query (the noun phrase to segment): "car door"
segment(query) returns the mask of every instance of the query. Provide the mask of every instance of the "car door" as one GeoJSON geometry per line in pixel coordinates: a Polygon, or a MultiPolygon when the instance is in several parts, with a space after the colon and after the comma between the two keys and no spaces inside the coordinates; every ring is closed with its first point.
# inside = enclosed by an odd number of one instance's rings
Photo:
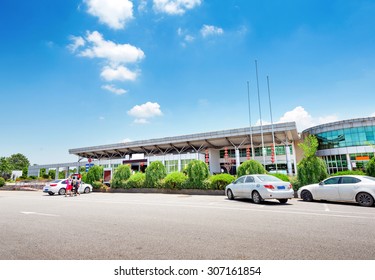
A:
{"type": "Polygon", "coordinates": [[[245,178],[245,176],[243,176],[237,179],[237,180],[233,182],[233,184],[231,188],[234,196],[241,197],[243,196],[243,185],[245,178]]]}
{"type": "Polygon", "coordinates": [[[344,176],[346,177],[342,177],[341,182],[340,180],[339,192],[341,200],[350,201],[355,200],[355,197],[357,190],[360,186],[359,184],[361,181],[360,179],[353,177],[349,177],[344,176]]]}
{"type": "Polygon", "coordinates": [[[337,176],[338,177],[332,177],[320,183],[318,189],[317,187],[317,192],[314,198],[318,199],[329,200],[340,200],[339,189],[341,177],[337,176]]]}
{"type": "Polygon", "coordinates": [[[253,176],[246,176],[244,183],[242,185],[242,193],[244,197],[251,198],[251,194],[253,190],[255,187],[255,180],[253,176]]]}

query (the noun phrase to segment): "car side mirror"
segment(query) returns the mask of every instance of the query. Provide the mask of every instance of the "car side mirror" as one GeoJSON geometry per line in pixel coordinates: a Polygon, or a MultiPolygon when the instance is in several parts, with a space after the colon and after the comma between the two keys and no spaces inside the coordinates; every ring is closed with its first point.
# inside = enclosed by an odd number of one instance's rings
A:
{"type": "Polygon", "coordinates": [[[319,185],[322,185],[320,186],[324,185],[324,183],[322,180],[320,183],[319,181],[319,185]]]}

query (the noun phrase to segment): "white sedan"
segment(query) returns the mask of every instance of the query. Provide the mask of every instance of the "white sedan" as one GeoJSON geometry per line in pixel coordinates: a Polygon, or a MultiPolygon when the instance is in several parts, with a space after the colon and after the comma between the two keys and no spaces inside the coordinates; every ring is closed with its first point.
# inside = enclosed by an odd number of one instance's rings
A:
{"type": "Polygon", "coordinates": [[[313,184],[301,187],[298,191],[298,196],[305,201],[321,200],[334,201],[341,201],[356,202],[360,205],[369,207],[374,205],[375,189],[375,178],[370,176],[350,175],[343,176],[339,176],[331,177],[317,184],[313,184]]]}
{"type": "MultiPolygon", "coordinates": [[[[60,194],[58,195],[63,195],[66,193],[67,179],[57,179],[59,180],[55,180],[49,183],[45,186],[43,188],[43,192],[48,193],[49,195],[60,194]]],[[[83,181],[80,185],[79,190],[78,188],[79,193],[87,193],[92,192],[92,186],[89,184],[83,183],[83,181]]]]}
{"type": "Polygon", "coordinates": [[[250,175],[246,175],[242,176],[232,183],[225,187],[225,193],[230,200],[231,200],[237,197],[246,198],[251,198],[254,203],[260,203],[266,199],[277,199],[282,204],[286,203],[289,199],[294,197],[294,191],[291,184],[289,182],[285,182],[281,180],[276,177],[264,174],[254,174],[250,175]]]}

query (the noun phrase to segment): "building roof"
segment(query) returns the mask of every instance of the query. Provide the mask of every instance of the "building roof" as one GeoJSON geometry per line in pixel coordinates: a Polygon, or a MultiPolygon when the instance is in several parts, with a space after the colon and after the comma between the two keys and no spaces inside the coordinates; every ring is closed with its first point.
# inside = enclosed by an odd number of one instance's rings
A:
{"type": "MultiPolygon", "coordinates": [[[[132,154],[143,153],[146,155],[158,155],[189,152],[199,152],[208,148],[221,149],[227,147],[232,147],[243,148],[250,144],[250,134],[252,135],[254,147],[260,147],[262,142],[261,135],[261,128],[263,131],[263,137],[265,145],[272,143],[272,125],[264,125],[262,128],[258,126],[210,132],[154,139],[134,141],[107,145],[70,149],[69,153],[83,158],[102,159],[108,159],[123,158],[127,155],[132,154]]],[[[286,123],[277,123],[273,125],[276,144],[289,143],[299,139],[295,122],[288,122],[286,123]]]]}
{"type": "Polygon", "coordinates": [[[331,131],[348,128],[357,127],[375,126],[375,117],[368,117],[366,118],[360,118],[344,120],[335,122],[318,125],[307,129],[302,132],[303,137],[307,134],[316,134],[324,132],[331,131]]]}

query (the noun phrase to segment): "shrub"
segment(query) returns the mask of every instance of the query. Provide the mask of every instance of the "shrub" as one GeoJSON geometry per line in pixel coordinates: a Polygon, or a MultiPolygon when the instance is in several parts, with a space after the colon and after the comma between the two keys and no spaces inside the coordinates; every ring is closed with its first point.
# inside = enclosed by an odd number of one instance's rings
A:
{"type": "Polygon", "coordinates": [[[280,173],[269,173],[269,175],[276,177],[283,181],[288,182],[290,182],[290,179],[288,175],[280,173]]]}
{"type": "Polygon", "coordinates": [[[164,180],[164,186],[165,188],[176,189],[181,189],[184,187],[187,180],[187,176],[184,173],[180,172],[173,172],[169,174],[168,174],[164,180]]]}
{"type": "Polygon", "coordinates": [[[204,180],[208,178],[209,176],[209,171],[208,167],[206,163],[200,160],[193,160],[191,161],[190,161],[186,169],[187,175],[188,175],[188,179],[187,183],[189,187],[193,188],[197,188],[199,189],[204,187],[204,180]]]}
{"type": "Polygon", "coordinates": [[[126,181],[126,188],[143,188],[145,185],[145,180],[146,176],[144,173],[138,172],[134,174],[126,181]]]}
{"type": "Polygon", "coordinates": [[[157,187],[157,188],[161,187],[161,182],[160,182],[166,175],[166,169],[162,162],[158,161],[154,161],[147,167],[145,172],[146,176],[145,181],[146,186],[149,187],[153,188],[157,187]]]}
{"type": "Polygon", "coordinates": [[[328,175],[325,162],[322,159],[315,156],[311,156],[313,157],[305,158],[299,163],[298,164],[298,180],[301,186],[317,183],[323,180],[328,177],[328,175]]]}
{"type": "Polygon", "coordinates": [[[366,168],[366,174],[369,176],[375,177],[375,157],[374,157],[367,163],[366,168]]]}
{"type": "Polygon", "coordinates": [[[332,174],[330,174],[330,176],[334,176],[351,175],[367,175],[361,170],[348,170],[344,171],[340,171],[336,173],[332,174]]]}
{"type": "Polygon", "coordinates": [[[101,166],[96,166],[98,165],[91,167],[87,173],[87,178],[86,176],[87,183],[92,184],[96,181],[100,181],[102,179],[103,175],[103,167],[101,166]]]}
{"type": "Polygon", "coordinates": [[[293,189],[297,191],[301,186],[300,182],[298,180],[297,176],[293,176],[295,177],[291,177],[290,181],[291,185],[292,183],[293,189]]]}
{"type": "Polygon", "coordinates": [[[299,144],[298,146],[303,149],[304,153],[304,157],[301,162],[298,163],[298,180],[301,186],[310,184],[317,183],[328,177],[326,165],[324,161],[316,156],[315,155],[318,146],[318,142],[317,138],[313,135],[308,135],[304,140],[304,142],[299,144]]]}
{"type": "Polygon", "coordinates": [[[237,171],[237,176],[239,177],[244,175],[253,174],[265,174],[266,172],[266,171],[262,164],[255,160],[247,160],[240,165],[237,171]]]}
{"type": "Polygon", "coordinates": [[[126,186],[126,180],[128,180],[130,178],[131,174],[131,170],[129,165],[120,165],[116,170],[114,173],[111,183],[111,187],[116,188],[125,188],[126,186]]]}
{"type": "Polygon", "coordinates": [[[210,188],[213,189],[220,190],[224,190],[227,185],[234,181],[235,177],[229,174],[223,173],[224,174],[219,174],[211,176],[209,179],[210,188]]]}
{"type": "Polygon", "coordinates": [[[0,187],[3,187],[5,184],[5,179],[1,177],[0,178],[0,187]]]}
{"type": "Polygon", "coordinates": [[[95,181],[90,184],[92,185],[94,189],[101,189],[103,185],[104,184],[100,181],[95,181]]]}

